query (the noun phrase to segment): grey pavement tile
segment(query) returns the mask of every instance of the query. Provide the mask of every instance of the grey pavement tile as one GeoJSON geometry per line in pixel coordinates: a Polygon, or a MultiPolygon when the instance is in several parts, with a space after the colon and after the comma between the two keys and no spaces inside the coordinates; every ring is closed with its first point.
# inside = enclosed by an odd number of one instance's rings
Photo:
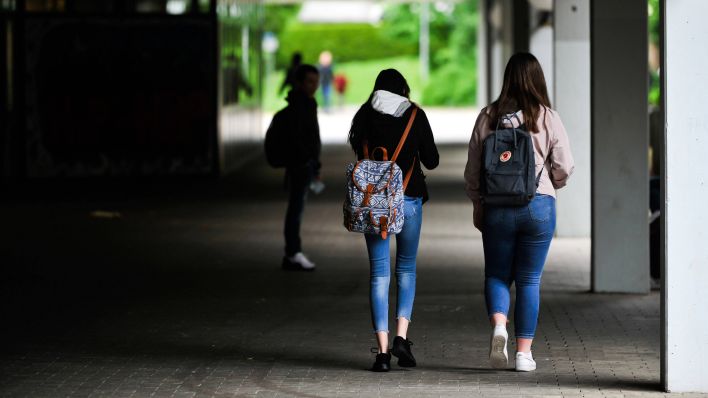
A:
{"type": "MultiPolygon", "coordinates": [[[[544,274],[539,322],[534,348],[538,371],[524,375],[513,371],[513,358],[507,371],[491,370],[487,364],[489,328],[484,309],[482,238],[472,225],[470,205],[463,193],[460,175],[466,161],[465,147],[441,147],[442,169],[427,173],[432,199],[426,204],[418,262],[417,296],[409,334],[420,367],[401,371],[393,360],[393,371],[384,375],[367,372],[374,360],[368,349],[375,345],[368,307],[368,263],[362,236],[346,232],[341,226],[341,180],[348,153],[340,147],[325,147],[323,177],[329,189],[321,196],[310,196],[303,223],[304,250],[319,264],[316,272],[305,274],[280,271],[282,222],[285,206],[280,173],[256,162],[248,171],[259,178],[249,180],[251,191],[212,196],[195,193],[165,201],[143,198],[115,205],[127,208],[120,223],[98,224],[70,216],[83,202],[62,204],[50,216],[80,232],[96,250],[85,258],[109,258],[105,267],[117,276],[134,275],[145,283],[134,282],[130,291],[108,294],[95,296],[96,308],[57,311],[36,322],[59,325],[40,338],[17,339],[13,352],[0,356],[0,397],[115,396],[138,397],[676,397],[697,397],[706,395],[664,394],[659,387],[659,296],[589,294],[589,240],[557,239],[553,242],[544,274]]],[[[19,208],[16,217],[3,213],[8,223],[41,222],[48,212],[30,204],[19,208]]],[[[221,184],[252,178],[240,174],[221,184]]],[[[395,277],[391,289],[391,310],[395,304],[395,277]]],[[[514,352],[512,319],[510,353],[514,352]]],[[[47,230],[46,237],[59,238],[47,230]]]]}

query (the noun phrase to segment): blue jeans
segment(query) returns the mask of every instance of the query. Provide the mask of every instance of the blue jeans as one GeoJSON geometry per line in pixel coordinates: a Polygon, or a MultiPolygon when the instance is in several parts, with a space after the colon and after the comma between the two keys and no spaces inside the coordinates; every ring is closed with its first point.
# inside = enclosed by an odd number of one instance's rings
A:
{"type": "Polygon", "coordinates": [[[330,107],[331,101],[331,89],[332,87],[330,83],[324,83],[321,85],[321,89],[323,101],[323,109],[327,111],[330,107]]]}
{"type": "MultiPolygon", "coordinates": [[[[396,276],[398,292],[397,301],[397,318],[402,317],[410,321],[412,313],[416,283],[416,260],[422,221],[422,198],[406,196],[404,200],[404,214],[405,220],[402,230],[396,235],[396,276]]],[[[391,271],[390,266],[390,253],[389,249],[390,235],[385,240],[379,235],[365,234],[370,264],[370,301],[372,316],[372,321],[375,332],[388,332],[388,308],[389,288],[391,271]]]]}
{"type": "Polygon", "coordinates": [[[538,319],[540,282],[543,269],[555,228],[556,218],[555,199],[547,195],[536,195],[528,205],[515,207],[497,206],[484,206],[483,240],[485,263],[485,297],[489,317],[496,313],[508,314],[510,305],[510,287],[513,281],[516,285],[516,300],[514,318],[516,338],[534,338],[538,319]]]}

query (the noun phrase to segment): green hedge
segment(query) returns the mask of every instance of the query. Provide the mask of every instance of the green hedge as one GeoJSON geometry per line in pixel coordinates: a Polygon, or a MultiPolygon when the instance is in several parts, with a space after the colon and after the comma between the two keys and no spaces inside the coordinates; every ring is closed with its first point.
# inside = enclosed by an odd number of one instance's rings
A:
{"type": "Polygon", "coordinates": [[[423,103],[428,105],[449,106],[474,105],[476,102],[476,65],[471,62],[466,62],[462,63],[451,63],[443,66],[432,72],[429,83],[426,86],[423,93],[423,103]]]}
{"type": "Polygon", "coordinates": [[[327,50],[332,51],[335,62],[359,61],[406,55],[417,55],[417,46],[403,43],[384,37],[378,27],[367,24],[308,24],[292,23],[282,31],[280,38],[281,47],[278,52],[277,63],[279,67],[287,66],[293,53],[297,51],[302,52],[304,62],[316,64],[321,52],[327,50]]]}

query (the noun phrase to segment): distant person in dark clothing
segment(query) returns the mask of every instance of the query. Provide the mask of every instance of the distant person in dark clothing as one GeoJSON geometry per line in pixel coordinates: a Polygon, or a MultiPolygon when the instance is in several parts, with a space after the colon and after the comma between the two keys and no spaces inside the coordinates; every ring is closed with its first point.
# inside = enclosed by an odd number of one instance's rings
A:
{"type": "Polygon", "coordinates": [[[319,68],[322,91],[323,106],[324,110],[328,112],[330,110],[331,100],[332,83],[334,78],[332,53],[328,51],[323,51],[319,57],[319,68]]]}
{"type": "Polygon", "coordinates": [[[302,56],[300,52],[295,52],[292,57],[290,66],[287,69],[285,78],[281,85],[279,90],[279,94],[282,94],[288,87],[293,88],[295,87],[295,73],[297,69],[302,63],[302,56]]]}
{"type": "MultiPolygon", "coordinates": [[[[395,162],[405,174],[412,169],[411,177],[404,193],[404,222],[401,232],[396,235],[396,266],[395,271],[398,289],[396,313],[397,325],[391,353],[398,357],[398,365],[405,367],[417,366],[411,351],[411,343],[406,337],[412,314],[416,282],[416,260],[421,229],[423,203],[429,198],[421,164],[428,169],[435,169],[440,161],[430,124],[423,109],[418,110],[408,136],[395,162]]],[[[363,104],[354,117],[349,136],[349,142],[360,160],[377,147],[384,147],[390,155],[394,153],[410,119],[412,112],[418,106],[409,100],[410,89],[404,77],[394,69],[387,69],[379,73],[372,93],[367,102],[363,104]]],[[[379,235],[365,234],[370,264],[370,301],[373,327],[378,341],[378,353],[372,371],[389,371],[391,355],[388,351],[389,288],[391,271],[389,250],[390,236],[384,239],[379,235]]]]}
{"type": "Polygon", "coordinates": [[[232,55],[228,57],[228,66],[224,68],[223,75],[224,98],[223,100],[225,105],[234,104],[238,104],[240,101],[240,91],[244,90],[249,97],[253,95],[253,89],[249,82],[246,79],[236,57],[232,55]]]}
{"type": "Polygon", "coordinates": [[[302,253],[300,230],[308,188],[313,180],[319,180],[321,142],[317,114],[317,103],[314,97],[319,85],[319,72],[313,65],[303,64],[298,67],[294,74],[294,88],[290,90],[286,98],[288,103],[286,108],[292,130],[292,134],[288,142],[290,149],[288,158],[286,162],[286,183],[289,193],[289,201],[285,221],[284,233],[285,237],[285,256],[282,263],[283,268],[289,270],[315,270],[315,264],[302,253]]]}

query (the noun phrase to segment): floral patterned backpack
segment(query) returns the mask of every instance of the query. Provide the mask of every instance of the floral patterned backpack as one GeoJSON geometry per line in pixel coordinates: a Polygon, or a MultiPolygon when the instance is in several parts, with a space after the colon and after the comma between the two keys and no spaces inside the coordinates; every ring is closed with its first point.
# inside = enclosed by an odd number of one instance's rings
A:
{"type": "Polygon", "coordinates": [[[396,160],[407,138],[417,113],[417,108],[414,107],[404,132],[390,161],[385,147],[374,148],[369,159],[368,144],[364,143],[364,159],[349,164],[346,171],[347,181],[347,194],[343,205],[344,225],[349,231],[363,233],[380,234],[384,240],[390,234],[395,234],[401,231],[404,223],[404,192],[411,177],[415,161],[404,177],[400,167],[396,164],[396,160]],[[382,153],[382,160],[374,160],[374,155],[379,149],[382,153]]]}

